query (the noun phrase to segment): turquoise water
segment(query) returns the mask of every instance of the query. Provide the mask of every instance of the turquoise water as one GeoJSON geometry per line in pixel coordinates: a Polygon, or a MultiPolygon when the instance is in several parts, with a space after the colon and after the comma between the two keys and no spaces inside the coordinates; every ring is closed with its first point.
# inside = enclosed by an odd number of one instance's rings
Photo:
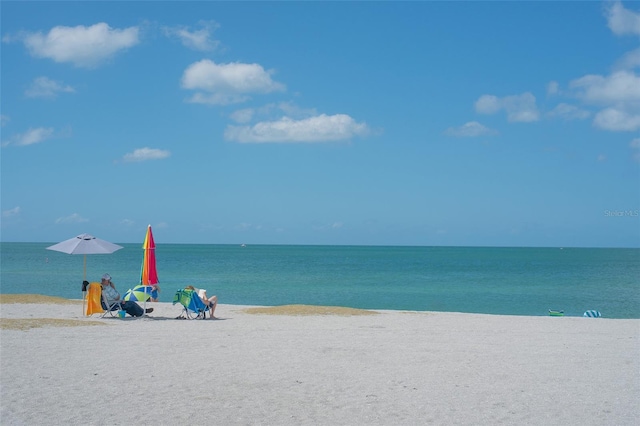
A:
{"type": "MultiPolygon", "coordinates": [[[[259,305],[304,304],[344,306],[377,309],[442,311],[521,315],[546,315],[549,309],[564,310],[565,315],[580,316],[588,309],[599,310],[607,318],[640,318],[640,249],[426,247],[338,246],[279,246],[259,245],[243,247],[231,245],[157,244],[156,254],[161,288],[160,301],[171,302],[176,290],[190,284],[218,295],[221,303],[259,305]]],[[[81,298],[81,284],[83,276],[83,257],[45,250],[51,243],[1,243],[0,288],[1,293],[36,293],[71,298],[81,298]]],[[[123,244],[124,248],[112,255],[87,255],[87,279],[96,282],[104,272],[110,273],[118,289],[123,293],[138,283],[142,259],[141,244],[123,244]]]]}

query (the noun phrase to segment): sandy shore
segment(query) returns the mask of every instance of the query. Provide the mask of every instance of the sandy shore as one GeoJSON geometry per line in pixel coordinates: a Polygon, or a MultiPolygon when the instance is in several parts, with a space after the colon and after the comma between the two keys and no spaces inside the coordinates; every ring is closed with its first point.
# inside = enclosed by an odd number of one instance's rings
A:
{"type": "Polygon", "coordinates": [[[168,303],[154,303],[155,312],[143,319],[84,318],[79,304],[0,304],[1,425],[125,425],[182,425],[207,422],[218,425],[416,425],[421,424],[452,425],[640,425],[640,320],[498,316],[469,314],[378,311],[371,315],[277,315],[248,313],[245,306],[220,305],[216,313],[220,320],[192,321],[175,319],[181,309],[168,303]]]}

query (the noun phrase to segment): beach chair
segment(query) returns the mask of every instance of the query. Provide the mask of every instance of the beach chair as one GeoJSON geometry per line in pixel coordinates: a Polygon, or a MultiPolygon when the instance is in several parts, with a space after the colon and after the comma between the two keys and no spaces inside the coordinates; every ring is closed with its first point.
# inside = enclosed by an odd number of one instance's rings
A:
{"type": "Polygon", "coordinates": [[[101,317],[103,318],[108,315],[114,317],[118,315],[118,311],[124,310],[122,306],[121,301],[116,301],[109,303],[106,297],[102,291],[102,287],[100,285],[100,290],[102,301],[102,308],[104,309],[104,313],[101,317]]]}
{"type": "Polygon", "coordinates": [[[205,315],[209,308],[202,300],[194,290],[188,289],[182,289],[177,291],[174,297],[173,304],[181,303],[183,309],[177,318],[196,319],[205,319],[205,315]]]}

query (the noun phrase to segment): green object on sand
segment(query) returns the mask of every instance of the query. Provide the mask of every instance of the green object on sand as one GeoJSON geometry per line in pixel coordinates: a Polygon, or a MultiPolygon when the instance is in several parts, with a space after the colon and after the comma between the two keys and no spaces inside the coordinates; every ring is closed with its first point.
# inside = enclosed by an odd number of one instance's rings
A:
{"type": "Polygon", "coordinates": [[[564,316],[564,311],[549,310],[549,315],[552,316],[564,316]]]}

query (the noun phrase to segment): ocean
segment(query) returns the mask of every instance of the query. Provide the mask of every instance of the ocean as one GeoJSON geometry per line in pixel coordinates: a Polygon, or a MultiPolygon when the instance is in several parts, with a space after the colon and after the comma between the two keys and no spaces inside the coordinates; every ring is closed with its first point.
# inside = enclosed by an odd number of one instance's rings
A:
{"type": "MultiPolygon", "coordinates": [[[[208,294],[216,294],[222,304],[257,305],[309,304],[392,310],[436,311],[535,316],[548,315],[549,309],[564,311],[566,316],[582,316],[586,310],[599,310],[605,318],[640,318],[640,249],[584,248],[519,248],[355,246],[231,245],[157,244],[156,257],[161,290],[160,302],[171,302],[175,291],[188,285],[207,289],[208,294]]],[[[0,293],[33,293],[77,299],[82,298],[83,257],[46,250],[52,243],[4,243],[0,244],[0,293]]],[[[139,283],[143,252],[140,244],[121,244],[124,248],[110,255],[87,255],[86,260],[87,281],[99,281],[103,273],[109,273],[121,294],[139,283]]]]}

